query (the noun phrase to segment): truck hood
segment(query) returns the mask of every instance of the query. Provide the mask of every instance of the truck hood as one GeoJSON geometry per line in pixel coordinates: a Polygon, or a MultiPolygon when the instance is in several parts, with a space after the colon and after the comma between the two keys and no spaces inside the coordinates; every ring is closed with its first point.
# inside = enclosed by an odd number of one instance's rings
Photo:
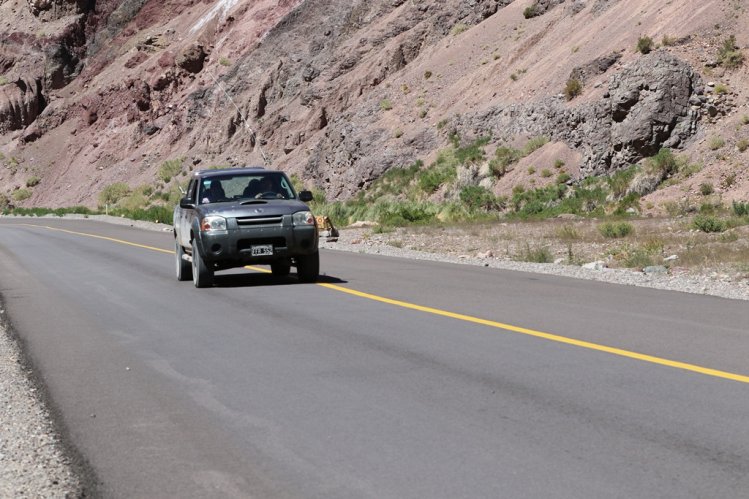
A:
{"type": "Polygon", "coordinates": [[[201,205],[196,209],[201,216],[214,215],[221,216],[227,218],[246,217],[268,215],[289,215],[301,211],[310,211],[309,207],[303,202],[296,200],[248,200],[242,204],[238,204],[234,201],[223,203],[217,203],[206,205],[201,205]]]}

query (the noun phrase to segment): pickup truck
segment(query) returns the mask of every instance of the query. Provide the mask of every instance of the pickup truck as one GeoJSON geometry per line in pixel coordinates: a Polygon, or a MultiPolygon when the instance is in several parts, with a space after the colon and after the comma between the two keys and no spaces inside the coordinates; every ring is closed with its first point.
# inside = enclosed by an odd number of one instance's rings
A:
{"type": "Polygon", "coordinates": [[[292,266],[296,267],[298,279],[303,282],[315,282],[319,274],[318,229],[315,218],[306,203],[313,199],[310,191],[296,193],[289,178],[282,172],[255,167],[195,171],[192,175],[185,195],[174,209],[173,222],[175,245],[176,276],[179,281],[193,280],[194,285],[199,288],[212,286],[215,271],[255,264],[269,265],[274,276],[287,276],[292,266]]]}

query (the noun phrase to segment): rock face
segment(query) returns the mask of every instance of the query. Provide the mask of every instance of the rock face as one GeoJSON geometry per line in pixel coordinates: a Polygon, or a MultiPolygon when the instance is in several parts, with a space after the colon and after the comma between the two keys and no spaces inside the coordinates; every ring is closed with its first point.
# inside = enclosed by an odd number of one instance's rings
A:
{"type": "Polygon", "coordinates": [[[619,51],[614,53],[604,56],[595,59],[589,63],[574,68],[570,75],[570,79],[578,80],[582,83],[587,83],[592,79],[604,73],[621,59],[622,55],[619,51]]]}
{"type": "Polygon", "coordinates": [[[69,15],[84,13],[93,9],[94,1],[90,0],[27,0],[28,7],[32,14],[46,21],[56,20],[69,15]]]}
{"type": "Polygon", "coordinates": [[[642,57],[613,77],[604,100],[570,109],[559,99],[549,98],[536,103],[494,108],[488,112],[459,118],[452,123],[455,131],[464,133],[482,130],[501,140],[508,140],[517,135],[545,135],[583,152],[582,176],[603,174],[625,167],[657,152],[661,147],[677,147],[696,133],[700,114],[690,107],[690,98],[703,92],[702,80],[689,64],[665,52],[658,51],[642,57]]]}
{"type": "MultiPolygon", "coordinates": [[[[473,0],[469,2],[414,2],[399,0],[383,2],[340,0],[304,1],[284,23],[271,30],[251,57],[232,67],[223,84],[237,94],[250,93],[242,112],[253,122],[259,122],[258,135],[280,153],[271,158],[280,161],[304,145],[306,157],[302,165],[293,165],[302,177],[326,190],[329,196],[346,198],[354,195],[392,166],[406,164],[435,149],[438,144],[438,135],[432,130],[423,130],[405,138],[405,147],[391,143],[392,133],[377,125],[377,103],[362,105],[368,96],[375,94],[386,79],[407,67],[425,51],[448,36],[456,25],[474,26],[494,15],[512,0],[473,0]],[[301,36],[309,38],[306,57],[283,50],[301,36]],[[321,17],[327,20],[325,29],[313,29],[302,20],[321,17]],[[253,90],[246,75],[262,75],[253,90]],[[391,15],[392,21],[381,27],[376,24],[391,15]],[[314,142],[305,144],[312,136],[317,138],[314,142]]],[[[264,145],[240,132],[243,118],[234,113],[225,118],[224,130],[229,141],[253,152],[264,145]]],[[[215,130],[206,129],[198,142],[216,144],[209,152],[218,152],[220,141],[216,141],[215,130]]],[[[203,111],[189,110],[188,114],[195,115],[203,111]]],[[[196,107],[205,105],[194,100],[196,107]]]]}
{"type": "MultiPolygon", "coordinates": [[[[540,0],[512,6],[514,0],[159,0],[0,0],[0,17],[19,16],[18,25],[0,25],[0,77],[0,149],[7,156],[32,158],[52,171],[30,201],[57,199],[62,203],[91,203],[101,186],[117,181],[152,183],[161,162],[179,156],[196,165],[264,164],[288,170],[308,185],[324,190],[329,200],[353,197],[389,169],[422,160],[428,164],[454,131],[464,140],[491,135],[491,147],[543,134],[572,154],[570,174],[585,176],[618,170],[665,147],[688,146],[701,116],[717,122],[727,115],[719,98],[701,95],[701,81],[687,63],[664,51],[644,56],[632,52],[632,33],[659,33],[665,20],[674,25],[675,3],[661,0],[656,11],[624,16],[625,3],[618,0],[540,0]],[[557,95],[571,75],[592,86],[570,103],[557,95]],[[524,19],[520,14],[531,2],[545,13],[541,19],[524,19]],[[78,173],[79,193],[54,187],[78,173]]],[[[0,193],[21,182],[0,170],[0,193]]],[[[698,45],[664,49],[688,58],[698,45]]],[[[482,179],[487,172],[469,171],[470,183],[482,179]]],[[[704,4],[697,0],[684,0],[683,8],[704,4]]]]}
{"type": "Polygon", "coordinates": [[[41,79],[35,80],[19,80],[0,87],[0,133],[22,129],[32,124],[43,110],[46,104],[42,91],[42,84],[41,79]]]}

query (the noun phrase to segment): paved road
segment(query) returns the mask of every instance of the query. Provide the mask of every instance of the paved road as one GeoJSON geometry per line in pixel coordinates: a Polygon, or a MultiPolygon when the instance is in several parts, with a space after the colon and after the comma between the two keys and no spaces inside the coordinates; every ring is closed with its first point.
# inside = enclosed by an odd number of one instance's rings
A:
{"type": "Polygon", "coordinates": [[[322,254],[323,285],[304,285],[249,270],[219,274],[216,287],[200,291],[173,278],[172,236],[92,221],[0,220],[0,290],[15,326],[41,374],[74,444],[88,458],[107,497],[317,497],[321,498],[596,497],[747,497],[749,490],[749,309],[745,302],[529,274],[328,251],[322,254]]]}

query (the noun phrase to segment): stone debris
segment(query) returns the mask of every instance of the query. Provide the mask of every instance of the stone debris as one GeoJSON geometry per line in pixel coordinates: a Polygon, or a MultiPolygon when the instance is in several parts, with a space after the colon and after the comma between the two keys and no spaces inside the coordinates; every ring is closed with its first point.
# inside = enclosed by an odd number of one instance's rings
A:
{"type": "Polygon", "coordinates": [[[595,262],[590,262],[583,265],[582,266],[583,269],[591,270],[600,271],[606,268],[607,267],[605,262],[601,261],[593,261],[595,262]]]}
{"type": "Polygon", "coordinates": [[[11,338],[0,312],[0,497],[54,497],[77,498],[90,496],[58,437],[49,413],[23,362],[19,347],[11,338]]]}

